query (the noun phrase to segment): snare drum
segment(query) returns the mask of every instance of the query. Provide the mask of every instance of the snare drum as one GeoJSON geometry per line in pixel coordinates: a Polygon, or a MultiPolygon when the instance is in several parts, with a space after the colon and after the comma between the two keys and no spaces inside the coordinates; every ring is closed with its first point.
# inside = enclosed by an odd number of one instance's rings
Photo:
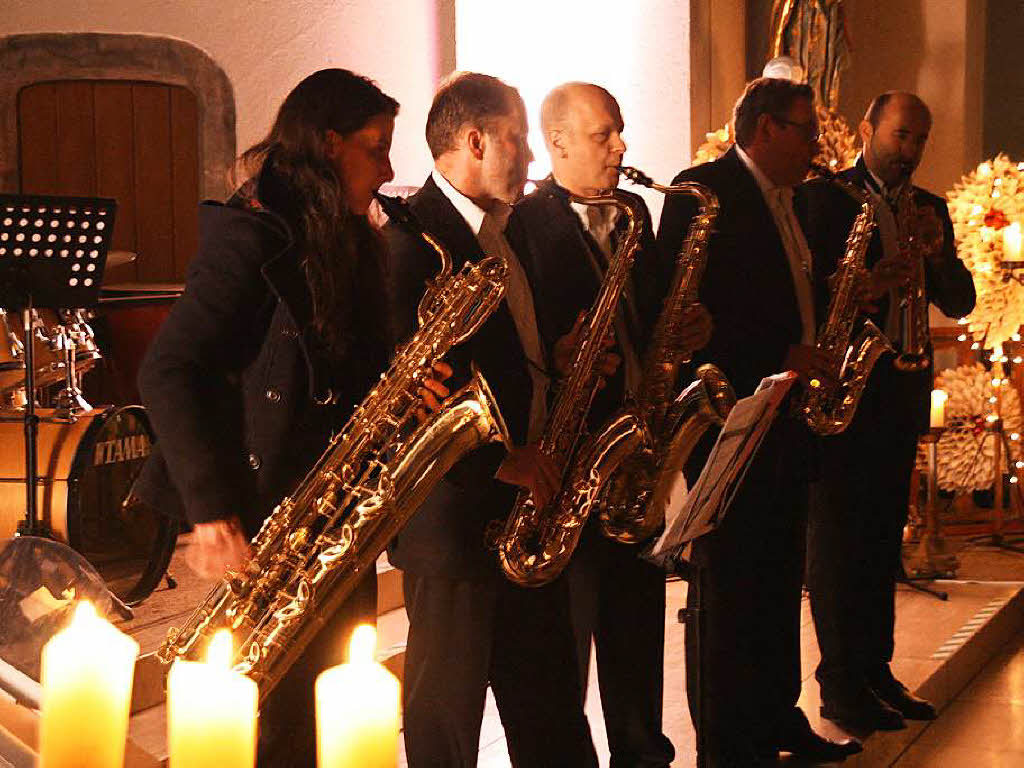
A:
{"type": "MultiPolygon", "coordinates": [[[[153,434],[145,410],[140,406],[88,410],[72,422],[54,420],[52,411],[40,409],[37,462],[39,478],[37,510],[43,525],[91,562],[115,594],[129,603],[143,599],[156,587],[168,564],[176,540],[178,524],[143,505],[131,495],[132,486],[153,443],[153,434]]],[[[19,415],[9,411],[0,416],[0,539],[12,537],[25,512],[25,490],[23,424],[19,415]]]]}

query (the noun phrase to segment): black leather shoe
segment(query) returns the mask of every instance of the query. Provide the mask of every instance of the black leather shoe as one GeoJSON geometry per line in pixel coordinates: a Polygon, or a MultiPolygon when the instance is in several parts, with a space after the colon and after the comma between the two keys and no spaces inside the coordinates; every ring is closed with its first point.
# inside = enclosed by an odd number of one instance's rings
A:
{"type": "Polygon", "coordinates": [[[814,762],[838,762],[863,750],[862,744],[856,739],[837,741],[830,740],[814,732],[802,711],[796,710],[799,714],[777,737],[778,750],[790,753],[797,758],[814,762]]]}
{"type": "Polygon", "coordinates": [[[822,717],[859,730],[899,730],[906,727],[902,714],[884,701],[870,687],[863,686],[840,692],[831,691],[827,694],[823,691],[823,703],[820,710],[822,717]]]}
{"type": "Polygon", "coordinates": [[[938,716],[935,707],[929,702],[913,694],[889,673],[879,682],[872,684],[872,689],[877,696],[890,707],[898,711],[905,719],[926,721],[933,720],[938,716]]]}

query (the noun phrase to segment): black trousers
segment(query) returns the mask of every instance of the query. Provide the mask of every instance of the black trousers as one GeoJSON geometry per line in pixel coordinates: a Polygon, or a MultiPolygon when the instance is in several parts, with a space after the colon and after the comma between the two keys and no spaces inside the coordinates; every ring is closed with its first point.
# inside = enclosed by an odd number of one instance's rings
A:
{"type": "Polygon", "coordinates": [[[665,609],[665,572],[638,557],[639,546],[618,544],[601,536],[595,525],[590,524],[567,570],[573,626],[584,699],[588,677],[591,641],[596,649],[598,681],[611,756],[610,768],[667,768],[674,756],[674,748],[662,731],[665,609]]]}
{"type": "Polygon", "coordinates": [[[316,754],[314,682],[319,673],[346,660],[349,639],[354,628],[361,623],[375,624],[376,618],[376,572],[370,568],[370,573],[362,579],[354,592],[321,629],[302,655],[281,680],[261,708],[259,719],[257,762],[258,768],[316,768],[316,754]]]}
{"type": "Polygon", "coordinates": [[[744,765],[749,755],[774,748],[779,733],[799,717],[795,709],[801,688],[800,659],[800,612],[805,540],[808,471],[813,459],[811,435],[803,425],[781,414],[767,435],[720,527],[694,542],[691,558],[695,570],[688,591],[688,609],[700,612],[700,633],[691,618],[686,631],[686,669],[688,701],[698,740],[701,765],[744,765]]]}
{"type": "Polygon", "coordinates": [[[409,768],[467,767],[476,766],[486,689],[490,685],[498,707],[512,765],[524,768],[597,766],[597,760],[580,699],[580,688],[568,612],[568,598],[563,580],[538,589],[517,587],[497,574],[484,581],[451,580],[403,574],[406,607],[410,622],[405,668],[404,705],[404,734],[409,768]]]}
{"type": "Polygon", "coordinates": [[[822,475],[813,486],[808,542],[808,583],[821,660],[815,674],[826,697],[870,683],[893,658],[895,581],[900,569],[902,534],[907,521],[910,482],[918,437],[914,409],[899,405],[908,401],[916,385],[913,374],[897,372],[887,356],[875,366],[851,426],[842,434],[822,440],[822,475]]]}

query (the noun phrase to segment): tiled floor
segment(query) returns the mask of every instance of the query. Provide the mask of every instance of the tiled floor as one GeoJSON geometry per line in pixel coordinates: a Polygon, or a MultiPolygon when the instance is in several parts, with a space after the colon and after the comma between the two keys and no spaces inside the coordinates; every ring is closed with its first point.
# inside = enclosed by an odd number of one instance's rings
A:
{"type": "Polygon", "coordinates": [[[1024,765],[1024,633],[1020,633],[1003,651],[989,662],[978,676],[954,699],[936,722],[924,729],[916,740],[893,765],[898,768],[1019,768],[1024,765]]]}
{"type": "MultiPolygon", "coordinates": [[[[935,653],[964,628],[992,614],[1019,590],[1024,578],[1024,556],[988,549],[974,549],[961,553],[961,581],[943,583],[951,598],[945,602],[906,588],[899,589],[895,671],[912,689],[924,685],[950,705],[934,725],[915,724],[900,733],[870,736],[865,754],[847,762],[846,768],[885,766],[943,768],[1024,765],[1024,635],[1019,635],[1013,645],[997,649],[985,638],[953,651],[961,661],[955,669],[935,653]],[[999,655],[969,687],[964,687],[994,652],[999,655]],[[999,581],[968,581],[976,571],[999,581]]],[[[672,582],[667,585],[664,728],[677,750],[676,767],[694,765],[695,747],[683,686],[683,628],[675,618],[685,601],[685,582],[672,582]]],[[[179,590],[161,589],[138,610],[136,620],[123,626],[140,640],[145,651],[157,646],[169,623],[180,622],[209,586],[195,578],[180,562],[187,536],[179,544],[174,571],[180,582],[179,590]]],[[[816,728],[833,737],[842,734],[836,726],[818,717],[818,690],[812,676],[819,655],[806,601],[801,625],[804,687],[801,703],[816,728]]],[[[504,768],[509,765],[503,732],[493,700],[489,698],[481,732],[479,768],[504,768]]],[[[608,765],[608,750],[596,685],[592,685],[586,709],[602,765],[608,765]]],[[[406,624],[403,609],[382,616],[379,628],[384,645],[404,640],[406,624]]],[[[162,742],[162,718],[133,718],[133,734],[146,742],[162,742]]],[[[1024,627],[1024,610],[1016,625],[1024,627]]]]}

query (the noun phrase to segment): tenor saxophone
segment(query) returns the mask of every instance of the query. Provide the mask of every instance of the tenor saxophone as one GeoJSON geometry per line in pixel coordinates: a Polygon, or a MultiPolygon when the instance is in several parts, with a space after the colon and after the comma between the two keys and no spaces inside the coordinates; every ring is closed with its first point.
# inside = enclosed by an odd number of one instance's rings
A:
{"type": "Polygon", "coordinates": [[[611,259],[596,299],[582,325],[581,339],[569,368],[570,372],[553,405],[539,443],[539,449],[564,466],[560,491],[542,508],[538,508],[529,493],[521,492],[505,525],[495,538],[501,567],[509,579],[522,586],[538,586],[553,580],[563,570],[576,547],[585,522],[577,496],[587,490],[569,483],[585,435],[586,417],[600,383],[598,364],[604,352],[603,343],[612,328],[617,307],[626,285],[641,235],[643,218],[639,203],[616,189],[604,194],[584,197],[572,195],[571,200],[587,205],[613,205],[626,216],[627,229],[611,259]]]}
{"type": "Polygon", "coordinates": [[[928,350],[930,343],[930,333],[924,264],[916,239],[915,223],[918,213],[913,197],[913,188],[908,178],[896,200],[895,218],[897,226],[899,246],[903,257],[912,261],[914,271],[912,277],[900,292],[900,320],[899,333],[901,350],[894,360],[894,366],[900,371],[918,371],[926,369],[930,364],[928,350]]]}
{"type": "MultiPolygon", "coordinates": [[[[444,401],[441,408],[419,424],[415,414],[420,403],[417,392],[433,363],[471,336],[494,311],[504,296],[508,265],[499,257],[488,257],[453,274],[451,257],[437,241],[417,228],[417,232],[436,252],[442,264],[418,306],[420,329],[397,351],[391,366],[357,408],[295,491],[275,508],[252,541],[253,557],[241,573],[228,572],[180,628],[172,628],[157,654],[164,663],[198,656],[215,630],[225,627],[241,640],[233,666],[258,682],[261,702],[295,662],[325,620],[340,606],[438,481],[459,458],[483,444],[508,441],[506,426],[485,379],[474,369],[470,382],[444,401]]],[[[387,214],[404,226],[416,225],[401,201],[377,195],[387,214]]]]}
{"type": "Polygon", "coordinates": [[[843,256],[832,279],[831,297],[826,318],[817,332],[816,346],[834,361],[829,384],[814,379],[799,403],[799,410],[812,431],[823,436],[838,434],[845,430],[852,420],[872,369],[882,353],[893,349],[885,335],[869,320],[864,321],[856,338],[852,337],[857,328],[860,312],[857,290],[867,275],[865,256],[875,225],[875,209],[865,193],[822,167],[814,166],[816,171],[856,200],[861,206],[848,234],[843,256]]]}
{"type": "Polygon", "coordinates": [[[658,184],[636,168],[624,167],[620,171],[634,183],[671,195],[685,195],[695,197],[699,207],[677,256],[674,275],[645,353],[641,381],[635,402],[628,404],[593,437],[587,452],[593,463],[578,470],[574,483],[594,486],[578,496],[583,504],[597,507],[602,534],[623,544],[645,541],[663,524],[667,497],[697,442],[710,427],[722,425],[737,398],[722,370],[708,363],[697,369],[695,382],[677,399],[678,364],[690,361],[681,357],[677,343],[685,310],[697,303],[699,286],[707,261],[708,244],[719,209],[717,197],[708,187],[691,181],[669,186],[658,184]]]}

